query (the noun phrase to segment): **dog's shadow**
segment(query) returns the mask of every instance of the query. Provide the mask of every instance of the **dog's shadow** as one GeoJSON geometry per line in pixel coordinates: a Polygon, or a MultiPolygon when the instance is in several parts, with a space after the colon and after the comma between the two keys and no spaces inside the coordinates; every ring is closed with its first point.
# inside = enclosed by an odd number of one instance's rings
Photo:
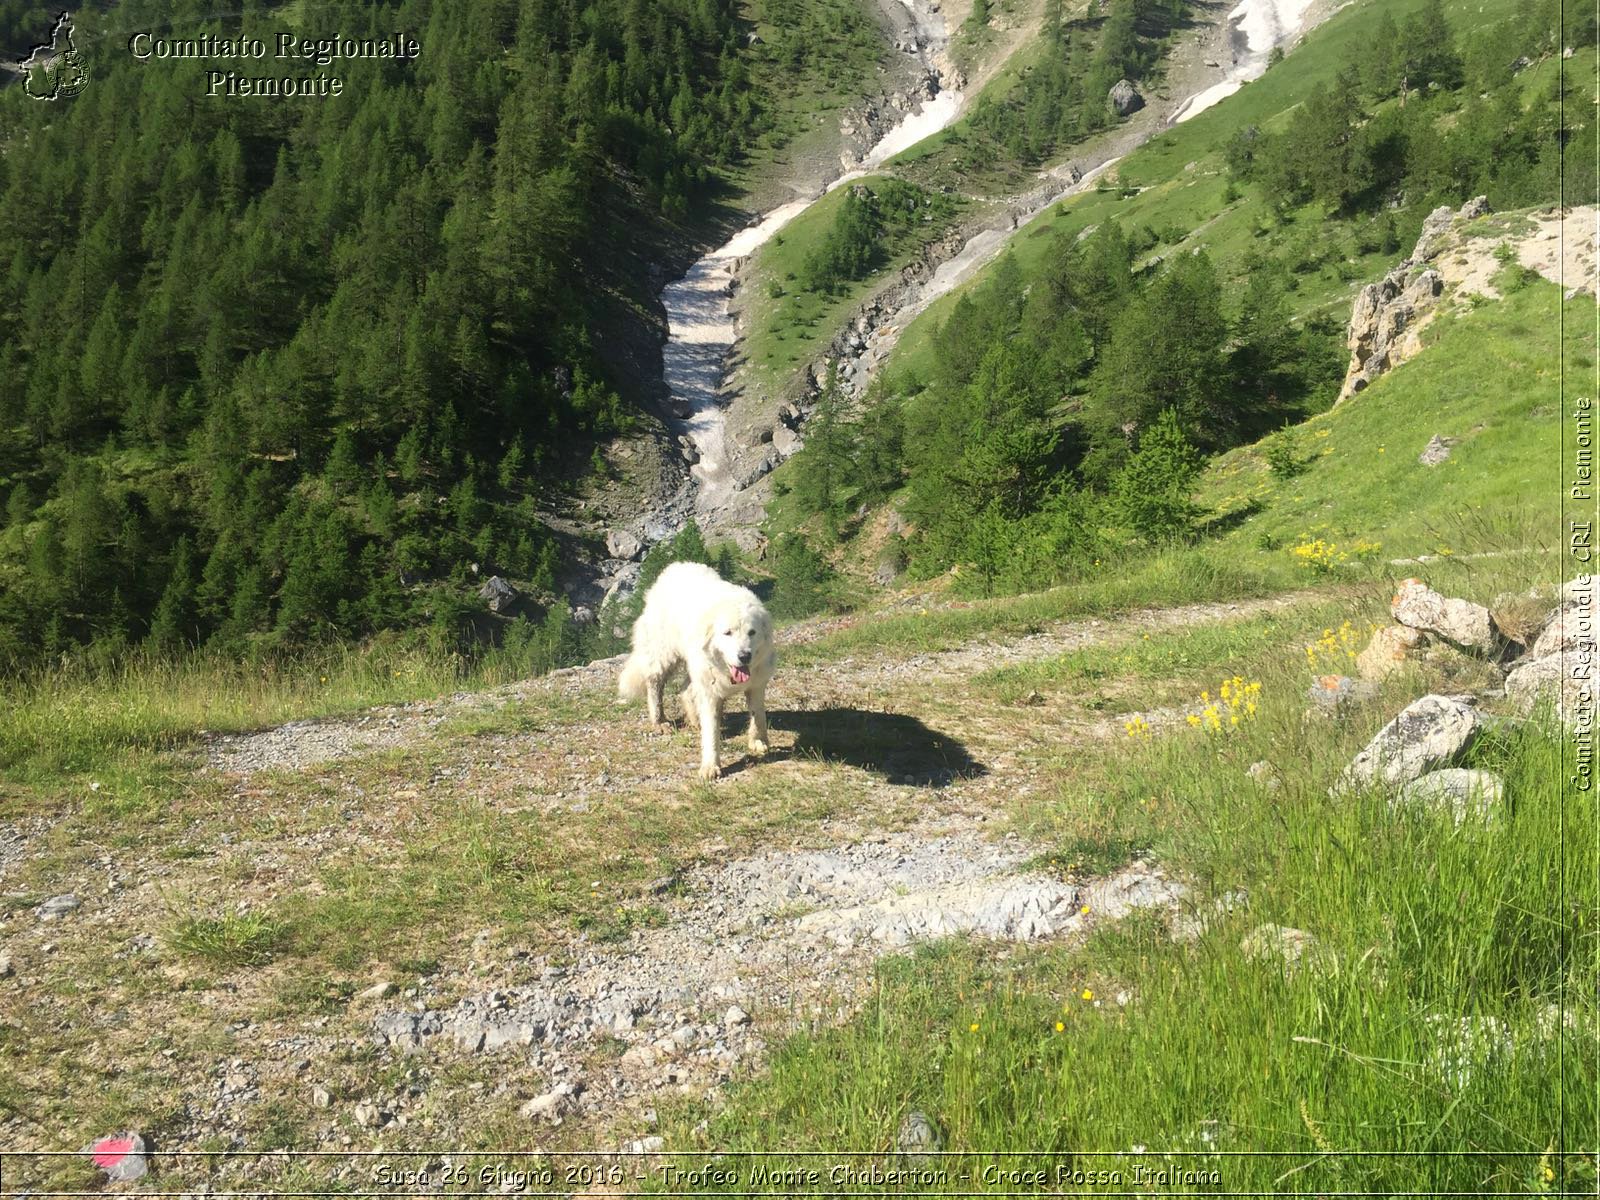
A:
{"type": "MultiPolygon", "coordinates": [[[[815,710],[768,711],[771,729],[795,734],[793,747],[774,750],[768,758],[794,758],[841,764],[876,773],[889,783],[939,789],[959,780],[985,775],[988,768],[973,758],[962,743],[908,715],[838,707],[815,710]]],[[[729,739],[742,736],[747,718],[739,713],[728,732],[729,739]]]]}

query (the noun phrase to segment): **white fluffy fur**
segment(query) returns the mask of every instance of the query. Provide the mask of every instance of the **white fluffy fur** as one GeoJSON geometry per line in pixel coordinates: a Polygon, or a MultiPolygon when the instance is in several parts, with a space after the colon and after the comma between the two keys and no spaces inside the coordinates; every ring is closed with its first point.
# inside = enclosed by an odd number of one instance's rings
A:
{"type": "Polygon", "coordinates": [[[776,663],[770,616],[751,590],[726,582],[713,569],[697,563],[681,562],[668,565],[646,594],[644,608],[632,631],[632,650],[619,675],[619,692],[625,699],[645,698],[650,722],[663,724],[662,694],[664,678],[681,664],[686,668],[689,684],[681,698],[686,719],[701,730],[701,778],[716,779],[720,773],[722,710],[730,696],[745,695],[751,718],[747,742],[752,755],[763,755],[769,747],[764,695],[776,663]]]}

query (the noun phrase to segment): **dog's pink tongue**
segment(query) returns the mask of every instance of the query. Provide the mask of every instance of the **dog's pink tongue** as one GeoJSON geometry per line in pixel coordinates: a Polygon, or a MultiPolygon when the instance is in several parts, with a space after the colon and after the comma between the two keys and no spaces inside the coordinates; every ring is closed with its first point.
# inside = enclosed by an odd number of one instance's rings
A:
{"type": "Polygon", "coordinates": [[[737,665],[730,667],[730,676],[733,682],[740,684],[747,682],[749,679],[749,673],[737,665]]]}

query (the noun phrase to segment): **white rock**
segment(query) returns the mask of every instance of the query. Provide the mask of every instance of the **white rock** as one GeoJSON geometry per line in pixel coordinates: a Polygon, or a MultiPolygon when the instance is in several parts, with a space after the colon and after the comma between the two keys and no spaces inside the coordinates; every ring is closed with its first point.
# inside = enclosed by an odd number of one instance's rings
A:
{"type": "Polygon", "coordinates": [[[1340,779],[1344,787],[1362,787],[1381,782],[1395,787],[1453,761],[1473,741],[1482,721],[1473,709],[1459,699],[1431,694],[1412,703],[1383,728],[1351,762],[1340,779]]]}
{"type": "Polygon", "coordinates": [[[1240,947],[1246,958],[1256,962],[1278,958],[1291,970],[1302,964],[1319,947],[1315,936],[1303,930],[1274,924],[1267,924],[1257,928],[1245,936],[1240,947]]]}
{"type": "Polygon", "coordinates": [[[375,1002],[386,998],[395,992],[395,985],[389,981],[381,981],[355,994],[354,999],[361,1002],[375,1002]]]}
{"type": "Polygon", "coordinates": [[[551,1090],[526,1102],[519,1110],[519,1115],[526,1119],[547,1121],[556,1124],[577,1109],[577,1089],[571,1083],[561,1083],[551,1090]]]}
{"type": "Polygon", "coordinates": [[[1462,599],[1446,598],[1416,578],[1403,581],[1390,606],[1395,620],[1402,625],[1436,635],[1461,649],[1481,653],[1493,652],[1501,642],[1488,608],[1462,599]]]}
{"type": "Polygon", "coordinates": [[[743,1008],[736,1004],[730,1006],[725,1013],[723,1021],[724,1026],[731,1028],[751,1024],[751,1017],[743,1008]]]}
{"type": "Polygon", "coordinates": [[[1593,607],[1576,601],[1568,601],[1560,606],[1530,647],[1526,658],[1531,660],[1587,647],[1592,656],[1596,638],[1596,613],[1593,607]]]}
{"type": "Polygon", "coordinates": [[[1485,771],[1453,768],[1430,772],[1402,786],[1393,801],[1393,806],[1415,806],[1448,809],[1457,825],[1471,817],[1487,820],[1496,813],[1503,800],[1504,782],[1497,774],[1485,771]]]}

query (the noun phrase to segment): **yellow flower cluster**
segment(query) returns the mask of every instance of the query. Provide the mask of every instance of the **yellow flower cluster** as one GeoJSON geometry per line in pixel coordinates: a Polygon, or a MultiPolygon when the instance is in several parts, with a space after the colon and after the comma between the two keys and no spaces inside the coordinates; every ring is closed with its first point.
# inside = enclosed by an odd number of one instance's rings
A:
{"type": "Polygon", "coordinates": [[[1152,728],[1142,715],[1136,715],[1125,723],[1125,729],[1128,737],[1136,739],[1142,738],[1147,739],[1152,736],[1152,728]]]}
{"type": "Polygon", "coordinates": [[[1349,554],[1358,559],[1363,560],[1376,556],[1381,550],[1382,546],[1380,542],[1370,541],[1364,538],[1358,538],[1347,547],[1349,554]]]}
{"type": "Polygon", "coordinates": [[[1217,733],[1233,729],[1254,718],[1257,712],[1261,685],[1259,681],[1246,682],[1241,676],[1235,676],[1220,683],[1218,697],[1214,702],[1210,690],[1201,692],[1201,700],[1205,707],[1200,714],[1189,714],[1186,719],[1190,726],[1217,733]]]}
{"type": "Polygon", "coordinates": [[[1314,674],[1329,673],[1323,668],[1332,668],[1334,673],[1346,663],[1357,658],[1360,639],[1351,622],[1347,620],[1337,629],[1324,629],[1321,636],[1316,642],[1306,645],[1305,650],[1308,666],[1314,674]]]}
{"type": "Polygon", "coordinates": [[[1349,555],[1336,545],[1319,538],[1311,539],[1303,534],[1301,542],[1289,550],[1296,559],[1313,572],[1321,574],[1329,573],[1338,565],[1348,561],[1349,555]]]}

